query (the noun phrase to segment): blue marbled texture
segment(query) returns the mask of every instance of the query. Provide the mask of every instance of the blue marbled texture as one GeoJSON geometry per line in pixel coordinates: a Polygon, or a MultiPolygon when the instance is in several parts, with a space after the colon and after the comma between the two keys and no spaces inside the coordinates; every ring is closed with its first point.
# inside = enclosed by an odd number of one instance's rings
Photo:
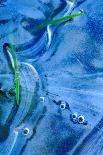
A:
{"type": "Polygon", "coordinates": [[[72,2],[68,0],[9,0],[1,0],[0,3],[0,79],[0,155],[86,155],[103,155],[103,128],[102,130],[103,124],[103,73],[103,0],[76,0],[72,2]],[[14,45],[17,50],[17,58],[19,62],[20,80],[20,103],[19,108],[15,102],[15,96],[9,96],[10,89],[15,90],[14,75],[10,62],[7,57],[6,52],[3,46],[7,42],[14,45]],[[43,29],[34,33],[31,29],[46,20],[56,19],[63,16],[80,11],[83,9],[85,14],[70,21],[55,26],[49,25],[43,29]],[[84,116],[86,124],[78,123],[78,119],[74,122],[71,117],[73,113],[84,116]],[[61,108],[61,103],[65,103],[68,108],[63,109],[61,108]],[[44,97],[44,101],[40,99],[42,95],[44,97]],[[28,133],[24,133],[26,129],[28,129],[28,133]]]}

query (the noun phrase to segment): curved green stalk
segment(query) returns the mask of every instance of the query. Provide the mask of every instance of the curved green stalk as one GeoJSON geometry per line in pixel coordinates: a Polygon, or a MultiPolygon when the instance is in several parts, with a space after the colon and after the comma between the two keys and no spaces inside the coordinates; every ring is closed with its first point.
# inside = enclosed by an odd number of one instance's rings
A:
{"type": "Polygon", "coordinates": [[[18,62],[16,56],[16,50],[14,46],[10,44],[9,43],[6,47],[6,49],[8,53],[9,54],[13,69],[14,69],[15,77],[15,82],[16,96],[16,101],[17,105],[19,105],[20,95],[20,82],[19,69],[18,62]]]}
{"type": "Polygon", "coordinates": [[[31,30],[31,32],[36,32],[44,28],[49,25],[54,25],[59,24],[64,22],[69,21],[69,20],[82,15],[85,14],[83,12],[79,12],[77,13],[71,14],[67,16],[62,17],[57,19],[51,20],[46,21],[41,24],[40,24],[31,30]]]}

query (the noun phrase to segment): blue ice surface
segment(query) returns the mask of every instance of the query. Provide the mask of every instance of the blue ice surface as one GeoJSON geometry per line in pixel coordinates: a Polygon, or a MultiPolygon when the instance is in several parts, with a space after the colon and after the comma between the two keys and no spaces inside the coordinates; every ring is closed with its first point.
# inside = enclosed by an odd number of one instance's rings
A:
{"type": "Polygon", "coordinates": [[[103,51],[103,0],[76,0],[72,2],[68,0],[30,0],[32,1],[24,0],[0,0],[0,53],[1,51],[0,60],[0,137],[0,155],[86,155],[103,155],[103,140],[102,136],[103,130],[103,117],[102,115],[103,109],[103,51]],[[15,102],[15,96],[10,96],[10,91],[11,89],[15,90],[14,74],[11,63],[8,59],[4,45],[6,43],[10,43],[16,47],[17,54],[17,58],[19,62],[20,82],[20,104],[18,107],[15,102]],[[63,16],[80,11],[84,10],[84,15],[75,18],[67,22],[55,26],[49,25],[40,31],[34,32],[30,30],[46,20],[56,19],[63,16]],[[79,116],[83,116],[85,123],[79,123],[79,116]],[[72,114],[76,114],[78,116],[75,120],[71,118],[72,114]],[[61,108],[62,104],[67,106],[65,108],[61,108]]]}

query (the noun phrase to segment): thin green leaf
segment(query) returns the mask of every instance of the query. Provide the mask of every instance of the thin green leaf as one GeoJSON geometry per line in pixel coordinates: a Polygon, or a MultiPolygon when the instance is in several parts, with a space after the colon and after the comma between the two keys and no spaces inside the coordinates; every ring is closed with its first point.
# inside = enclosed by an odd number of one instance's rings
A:
{"type": "Polygon", "coordinates": [[[54,20],[50,20],[46,21],[32,29],[31,32],[36,32],[44,28],[49,25],[53,25],[60,24],[64,22],[69,21],[69,20],[82,15],[85,14],[83,12],[79,12],[77,13],[71,14],[67,16],[62,17],[54,20]]]}
{"type": "Polygon", "coordinates": [[[6,47],[6,48],[11,60],[13,69],[14,69],[15,77],[15,82],[16,96],[16,101],[17,105],[19,105],[20,95],[20,82],[19,69],[18,62],[16,56],[16,51],[15,47],[10,44],[7,46],[6,47]]]}
{"type": "Polygon", "coordinates": [[[72,3],[76,1],[74,0],[66,0],[71,2],[72,2],[72,3]]]}

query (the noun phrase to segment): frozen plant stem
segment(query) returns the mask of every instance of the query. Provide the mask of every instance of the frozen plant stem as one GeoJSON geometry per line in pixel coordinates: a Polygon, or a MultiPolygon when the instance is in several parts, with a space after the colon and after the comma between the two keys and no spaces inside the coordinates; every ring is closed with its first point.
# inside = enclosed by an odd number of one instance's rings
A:
{"type": "Polygon", "coordinates": [[[15,78],[15,82],[16,96],[16,101],[17,105],[19,105],[20,95],[20,82],[19,69],[18,62],[16,56],[16,50],[14,46],[10,44],[7,44],[6,47],[6,49],[8,53],[9,54],[13,69],[14,69],[15,78]]]}
{"type": "Polygon", "coordinates": [[[49,25],[54,25],[61,24],[61,23],[69,21],[69,20],[79,16],[80,16],[85,14],[83,12],[79,12],[77,13],[71,14],[67,16],[62,17],[57,19],[51,20],[46,21],[41,24],[40,24],[34,28],[30,30],[32,31],[30,32],[36,32],[44,28],[49,25]]]}

